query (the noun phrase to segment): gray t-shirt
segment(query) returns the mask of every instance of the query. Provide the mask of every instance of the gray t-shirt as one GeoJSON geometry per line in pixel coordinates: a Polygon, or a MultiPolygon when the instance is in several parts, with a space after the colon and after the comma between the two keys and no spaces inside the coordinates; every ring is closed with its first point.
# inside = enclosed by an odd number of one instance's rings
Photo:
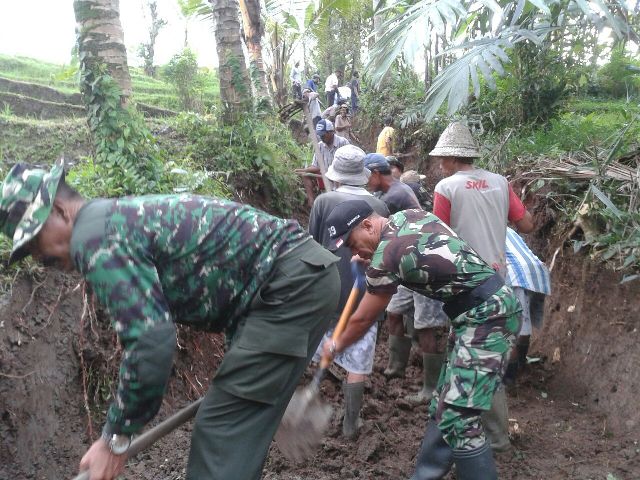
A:
{"type": "Polygon", "coordinates": [[[512,206],[510,200],[510,187],[505,177],[476,167],[476,169],[458,172],[440,181],[435,188],[435,194],[443,197],[450,203],[450,213],[449,226],[473,248],[478,254],[502,276],[506,276],[506,262],[505,253],[506,231],[508,220],[518,220],[515,214],[516,206],[521,206],[519,200],[512,206]]]}
{"type": "MultiPolygon", "coordinates": [[[[361,187],[343,185],[334,191],[319,195],[315,200],[309,217],[309,232],[316,241],[325,247],[329,245],[330,236],[326,223],[326,219],[337,204],[349,200],[360,199],[364,200],[373,208],[375,212],[384,217],[389,217],[389,211],[384,202],[376,198],[365,189],[361,187]]],[[[341,258],[338,265],[341,282],[340,300],[336,312],[341,312],[345,305],[353,285],[353,280],[350,263],[352,255],[349,249],[343,246],[333,253],[341,258]]]]}
{"type": "Polygon", "coordinates": [[[412,188],[406,184],[396,180],[394,180],[388,191],[383,194],[380,198],[384,201],[392,215],[400,211],[410,209],[421,209],[420,204],[412,188]]]}

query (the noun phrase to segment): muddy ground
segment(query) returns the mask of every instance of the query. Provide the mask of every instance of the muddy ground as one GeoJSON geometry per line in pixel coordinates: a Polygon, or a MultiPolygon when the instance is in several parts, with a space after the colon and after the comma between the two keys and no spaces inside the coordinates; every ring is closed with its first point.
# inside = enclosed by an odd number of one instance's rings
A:
{"type": "MultiPolygon", "coordinates": [[[[614,275],[592,265],[585,258],[572,256],[566,248],[554,271],[554,283],[558,287],[547,307],[547,324],[535,339],[530,356],[541,360],[531,365],[510,401],[510,422],[514,452],[497,458],[501,479],[611,479],[628,480],[640,478],[640,438],[637,427],[638,374],[626,369],[638,367],[637,327],[640,298],[638,286],[613,284],[614,275]]],[[[0,301],[0,479],[73,479],[80,458],[90,441],[79,351],[83,353],[93,439],[98,434],[106,405],[104,401],[113,385],[107,380],[96,381],[105,365],[117,365],[116,342],[103,320],[85,317],[82,331],[79,324],[84,304],[79,291],[71,292],[79,279],[50,273],[34,281],[22,276],[0,301]]],[[[414,354],[406,379],[386,382],[381,373],[387,360],[386,329],[382,328],[374,371],[364,405],[365,426],[357,442],[345,443],[340,434],[340,382],[334,378],[325,379],[322,396],[336,407],[336,415],[327,436],[315,457],[297,466],[285,461],[274,444],[266,463],[265,480],[401,479],[410,477],[426,419],[426,405],[413,409],[401,398],[419,387],[420,369],[418,356],[414,354]]],[[[183,331],[174,374],[158,420],[164,418],[203,392],[221,355],[221,344],[218,336],[183,331]]],[[[191,428],[188,424],[130,462],[125,479],[183,479],[191,428]]]]}

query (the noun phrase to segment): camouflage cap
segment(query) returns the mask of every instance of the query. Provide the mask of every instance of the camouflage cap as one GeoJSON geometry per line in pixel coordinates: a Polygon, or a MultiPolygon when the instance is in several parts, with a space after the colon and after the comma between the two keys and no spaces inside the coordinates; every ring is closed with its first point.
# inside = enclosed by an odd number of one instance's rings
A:
{"type": "Polygon", "coordinates": [[[9,171],[2,185],[2,193],[0,199],[0,231],[13,240],[13,245],[9,265],[29,255],[28,244],[39,232],[49,216],[59,183],[64,174],[64,161],[60,158],[49,172],[25,163],[18,163],[9,171]]]}

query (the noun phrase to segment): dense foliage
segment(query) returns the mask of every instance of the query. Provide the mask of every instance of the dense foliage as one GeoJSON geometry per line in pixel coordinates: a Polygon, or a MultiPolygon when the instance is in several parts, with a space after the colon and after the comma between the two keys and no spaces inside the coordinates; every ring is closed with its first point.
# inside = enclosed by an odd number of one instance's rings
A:
{"type": "Polygon", "coordinates": [[[202,111],[203,107],[203,99],[206,77],[200,72],[196,55],[192,50],[186,48],[180,53],[173,56],[167,65],[163,68],[163,74],[167,81],[175,87],[180,103],[180,109],[188,111],[202,111]]]}
{"type": "Polygon", "coordinates": [[[142,115],[131,105],[123,105],[121,101],[121,91],[119,86],[105,70],[103,66],[98,64],[89,70],[81,57],[81,83],[84,87],[83,95],[88,111],[88,124],[93,137],[95,147],[94,172],[96,176],[94,188],[97,193],[104,196],[116,196],[126,194],[141,194],[157,191],[162,168],[160,157],[153,138],[145,124],[142,115]]]}
{"type": "Polygon", "coordinates": [[[304,158],[310,158],[310,149],[302,147],[294,141],[290,133],[285,126],[267,117],[261,118],[254,115],[246,115],[233,125],[226,125],[217,116],[182,113],[176,121],[176,128],[187,140],[185,155],[197,165],[207,170],[217,172],[233,190],[235,195],[240,201],[256,203],[269,210],[287,216],[299,205],[303,204],[300,183],[293,172],[294,168],[301,166],[304,158]]]}

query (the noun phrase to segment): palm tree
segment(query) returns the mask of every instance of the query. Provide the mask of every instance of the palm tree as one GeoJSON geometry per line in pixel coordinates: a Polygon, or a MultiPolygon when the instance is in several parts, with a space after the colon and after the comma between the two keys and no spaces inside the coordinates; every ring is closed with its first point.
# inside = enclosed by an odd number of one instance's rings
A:
{"type": "Polygon", "coordinates": [[[106,66],[107,72],[119,84],[121,91],[121,100],[124,105],[132,92],[131,82],[127,62],[127,54],[124,42],[124,36],[119,17],[119,0],[74,0],[73,4],[77,26],[79,55],[83,69],[93,72],[100,63],[106,66]]]}
{"type": "Polygon", "coordinates": [[[239,0],[240,11],[242,15],[242,19],[245,41],[249,54],[250,67],[253,72],[253,83],[256,92],[256,96],[271,105],[262,53],[262,40],[264,33],[264,24],[261,17],[261,13],[260,0],[239,0]]]}
{"type": "Polygon", "coordinates": [[[559,32],[571,24],[596,25],[600,31],[606,25],[618,36],[637,37],[624,17],[619,13],[620,9],[629,11],[622,0],[616,7],[616,12],[602,0],[515,0],[498,2],[494,0],[403,0],[381,5],[376,15],[385,17],[384,23],[379,29],[384,32],[373,45],[367,69],[375,83],[379,83],[391,66],[400,55],[411,58],[426,45],[430,46],[432,37],[437,50],[438,38],[449,47],[430,56],[437,61],[438,56],[447,59],[448,64],[434,79],[429,89],[425,103],[424,115],[426,119],[432,118],[446,101],[449,114],[453,113],[466,104],[471,86],[476,97],[481,94],[481,78],[491,87],[495,87],[495,74],[502,75],[504,71],[503,64],[509,61],[514,46],[524,41],[540,46],[555,32],[559,32]]]}
{"type": "Polygon", "coordinates": [[[224,106],[224,121],[228,123],[235,123],[252,104],[252,96],[249,78],[242,46],[242,42],[239,18],[239,9],[238,0],[209,0],[212,4],[211,8],[214,25],[219,67],[220,96],[224,106]]]}

